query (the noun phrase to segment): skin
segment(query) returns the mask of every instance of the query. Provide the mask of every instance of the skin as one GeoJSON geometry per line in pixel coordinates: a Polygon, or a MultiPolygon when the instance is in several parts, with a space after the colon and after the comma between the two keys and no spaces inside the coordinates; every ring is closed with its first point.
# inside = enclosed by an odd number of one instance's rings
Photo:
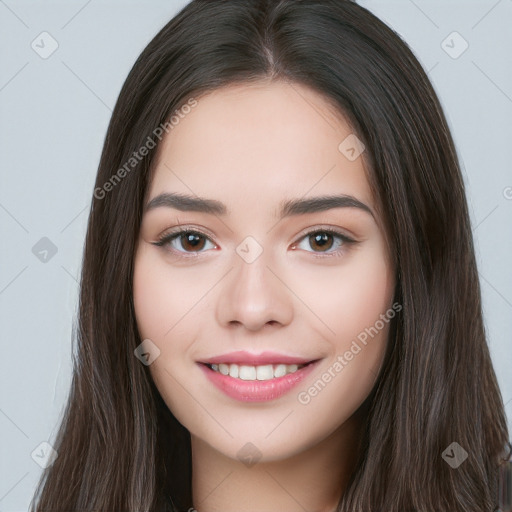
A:
{"type": "Polygon", "coordinates": [[[134,306],[141,340],[150,339],[161,353],[149,367],[156,386],[173,414],[191,433],[193,473],[193,505],[199,512],[230,511],[333,511],[339,500],[353,467],[362,418],[357,411],[373,387],[385,353],[389,324],[380,330],[307,404],[298,401],[298,393],[307,391],[350,348],[353,341],[391,308],[396,278],[387,241],[365,173],[363,155],[351,162],[337,147],[353,130],[322,96],[305,86],[280,81],[226,86],[197,99],[199,104],[161,141],[147,202],[163,192],[185,193],[224,202],[229,213],[221,215],[159,207],[144,213],[135,259],[134,276],[134,306]],[[286,395],[267,402],[242,402],[226,396],[208,381],[196,361],[237,350],[259,353],[266,350],[320,360],[317,370],[286,395]],[[351,206],[278,219],[281,200],[335,194],[349,194],[368,206],[375,216],[351,206]],[[162,248],[155,245],[159,237],[181,223],[205,234],[197,250],[179,237],[162,248]],[[258,241],[264,252],[249,264],[235,250],[248,235],[258,241]],[[306,234],[332,227],[358,242],[346,245],[334,235],[322,247],[306,234]],[[245,465],[236,454],[250,441],[261,457],[255,465],[245,465]]]}

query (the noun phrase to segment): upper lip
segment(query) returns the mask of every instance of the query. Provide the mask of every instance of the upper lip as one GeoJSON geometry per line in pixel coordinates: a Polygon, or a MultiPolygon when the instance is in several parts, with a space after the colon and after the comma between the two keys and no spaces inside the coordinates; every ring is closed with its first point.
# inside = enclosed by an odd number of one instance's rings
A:
{"type": "Polygon", "coordinates": [[[292,356],[270,351],[266,351],[259,354],[256,354],[245,351],[234,351],[199,361],[200,363],[209,364],[218,364],[222,363],[229,364],[260,365],[275,364],[306,364],[315,360],[301,357],[292,356]]]}

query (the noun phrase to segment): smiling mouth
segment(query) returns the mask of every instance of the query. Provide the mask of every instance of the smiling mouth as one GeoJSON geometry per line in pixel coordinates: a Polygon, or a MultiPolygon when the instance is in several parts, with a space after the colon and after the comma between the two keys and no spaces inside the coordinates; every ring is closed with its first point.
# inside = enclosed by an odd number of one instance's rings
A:
{"type": "Polygon", "coordinates": [[[283,377],[287,375],[292,374],[317,361],[311,361],[304,364],[276,364],[254,365],[245,365],[221,363],[217,364],[202,363],[211,370],[222,375],[245,381],[265,381],[283,377]]]}

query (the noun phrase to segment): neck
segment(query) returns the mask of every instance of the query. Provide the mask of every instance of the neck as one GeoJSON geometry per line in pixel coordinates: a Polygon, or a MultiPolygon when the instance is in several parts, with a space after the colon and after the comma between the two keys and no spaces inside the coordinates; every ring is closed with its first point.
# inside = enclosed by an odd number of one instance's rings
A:
{"type": "Polygon", "coordinates": [[[284,460],[261,461],[251,466],[247,466],[238,460],[225,456],[197,437],[191,435],[192,461],[192,493],[194,508],[198,512],[283,512],[301,512],[305,510],[317,512],[334,512],[344,492],[357,458],[361,423],[358,416],[354,415],[329,436],[316,444],[284,460]]]}

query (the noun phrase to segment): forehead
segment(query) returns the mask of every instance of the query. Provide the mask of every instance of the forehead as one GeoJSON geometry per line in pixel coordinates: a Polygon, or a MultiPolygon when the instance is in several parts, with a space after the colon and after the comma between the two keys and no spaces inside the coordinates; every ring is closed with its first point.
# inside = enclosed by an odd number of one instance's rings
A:
{"type": "Polygon", "coordinates": [[[349,123],[322,95],[300,84],[281,82],[240,84],[224,87],[197,98],[197,105],[184,115],[165,137],[159,146],[149,193],[149,199],[162,192],[174,191],[217,198],[227,204],[243,200],[245,208],[271,202],[278,204],[285,197],[338,193],[351,194],[367,204],[374,204],[366,175],[363,158],[349,159],[343,151],[343,142],[354,135],[349,123]]]}

